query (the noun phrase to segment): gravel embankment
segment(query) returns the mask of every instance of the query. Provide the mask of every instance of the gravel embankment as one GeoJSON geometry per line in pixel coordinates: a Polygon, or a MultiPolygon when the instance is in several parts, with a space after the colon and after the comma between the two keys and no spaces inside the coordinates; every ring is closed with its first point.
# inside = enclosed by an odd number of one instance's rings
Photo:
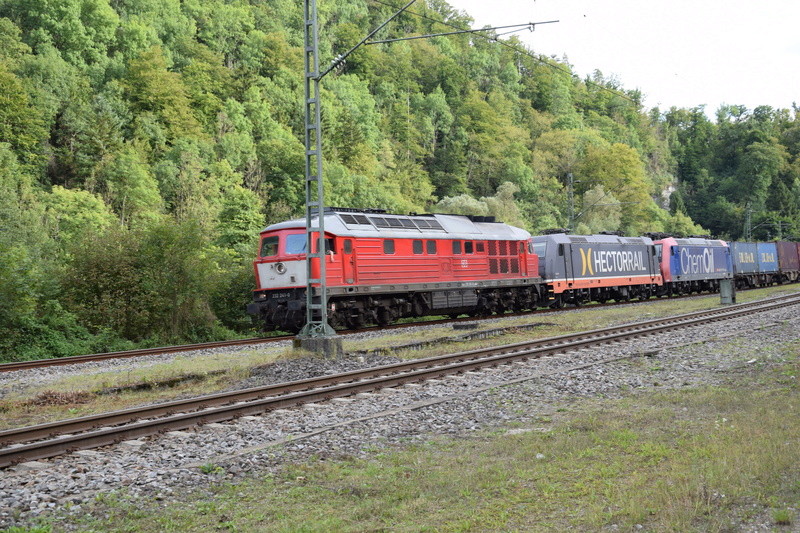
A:
{"type": "MultiPolygon", "coordinates": [[[[7,469],[0,474],[0,528],[24,524],[42,513],[82,514],[97,494],[120,490],[128,497],[170,500],[172,495],[208,486],[210,479],[231,482],[313,456],[331,458],[347,456],[366,457],[377,449],[423,440],[433,435],[460,435],[517,421],[529,426],[537,417],[551,415],[561,406],[580,397],[620,397],[636,389],[673,388],[720,383],[736,373],[748,372],[753,364],[779,364],[785,355],[780,346],[800,339],[800,329],[793,326],[800,317],[800,305],[743,318],[522,363],[389,390],[242,419],[232,423],[207,425],[194,431],[177,432],[7,469]],[[219,474],[203,473],[202,465],[220,466],[219,474]],[[648,364],[631,364],[641,358],[647,358],[648,364]],[[735,338],[737,350],[729,348],[735,338]]],[[[393,362],[393,357],[370,357],[332,361],[304,359],[283,361],[258,370],[243,385],[248,387],[393,362]]],[[[86,372],[86,367],[32,370],[12,377],[16,380],[44,380],[53,372],[86,372]]],[[[147,365],[147,358],[91,365],[147,365]]],[[[747,531],[761,530],[761,524],[753,524],[747,531]]],[[[6,386],[0,380],[0,396],[6,386]]]]}

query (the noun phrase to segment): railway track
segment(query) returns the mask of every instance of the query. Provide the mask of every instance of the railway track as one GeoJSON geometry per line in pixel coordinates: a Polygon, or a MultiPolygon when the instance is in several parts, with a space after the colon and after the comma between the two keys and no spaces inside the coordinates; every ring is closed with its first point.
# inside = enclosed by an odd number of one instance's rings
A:
{"type": "MultiPolygon", "coordinates": [[[[0,363],[0,372],[10,372],[28,369],[76,364],[113,359],[118,359],[183,352],[198,350],[262,344],[295,339],[294,335],[281,336],[233,340],[149,348],[123,351],[73,356],[4,363],[0,363]]],[[[411,324],[404,323],[385,326],[379,329],[390,329],[406,327],[413,325],[425,325],[447,323],[468,320],[475,320],[474,316],[457,319],[437,319],[411,324]]],[[[379,328],[375,327],[358,330],[344,330],[337,332],[341,334],[351,334],[379,328]]],[[[537,312],[545,312],[548,310],[540,310],[537,312]]]]}
{"type": "MultiPolygon", "coordinates": [[[[76,364],[113,359],[119,359],[184,352],[198,350],[262,344],[295,339],[294,334],[285,336],[265,337],[170,346],[73,356],[4,363],[0,363],[0,372],[10,372],[38,368],[76,364]]],[[[492,315],[488,317],[467,317],[452,319],[436,319],[419,322],[394,324],[381,327],[367,328],[360,330],[342,330],[337,333],[345,335],[361,332],[372,329],[394,329],[412,326],[443,324],[465,321],[514,317],[543,313],[559,312],[564,310],[544,308],[526,312],[500,315],[492,315]]],[[[622,301],[602,304],[591,304],[592,307],[601,306],[627,305],[635,302],[622,301]]],[[[677,298],[688,298],[696,295],[670,296],[671,301],[677,298]]]]}
{"type": "Polygon", "coordinates": [[[248,415],[372,391],[479,369],[638,337],[738,317],[800,303],[800,295],[790,295],[764,301],[739,305],[579,333],[451,354],[327,376],[188,399],[0,432],[0,467],[6,467],[20,462],[48,458],[76,450],[93,448],[168,431],[179,430],[208,423],[225,421],[248,415]]]}
{"type": "Polygon", "coordinates": [[[35,368],[75,364],[112,359],[129,358],[151,355],[216,348],[259,344],[292,339],[292,336],[283,336],[281,337],[241,339],[243,340],[222,341],[164,347],[148,348],[132,350],[84,355],[6,363],[0,364],[0,372],[8,372],[35,368]]]}

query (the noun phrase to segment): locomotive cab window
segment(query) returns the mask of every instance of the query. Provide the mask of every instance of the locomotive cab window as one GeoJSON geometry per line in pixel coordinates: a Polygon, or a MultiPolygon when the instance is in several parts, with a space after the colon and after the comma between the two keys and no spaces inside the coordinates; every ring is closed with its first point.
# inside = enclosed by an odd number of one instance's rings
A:
{"type": "Polygon", "coordinates": [[[455,255],[461,254],[461,241],[452,241],[452,253],[455,255]]]}
{"type": "MultiPolygon", "coordinates": [[[[333,238],[325,238],[325,254],[335,254],[335,244],[333,238]]],[[[315,238],[312,244],[312,250],[316,251],[318,247],[318,242],[315,238]]],[[[303,246],[302,252],[305,252],[305,246],[303,246]]]]}
{"type": "Polygon", "coordinates": [[[263,239],[261,245],[260,257],[269,257],[277,255],[278,251],[278,246],[279,238],[276,236],[270,236],[263,239]]]}
{"type": "Polygon", "coordinates": [[[306,253],[306,233],[301,234],[294,234],[286,236],[285,245],[285,253],[288,255],[306,253]]]}
{"type": "Polygon", "coordinates": [[[395,243],[393,239],[385,239],[383,242],[383,249],[385,254],[394,254],[395,252],[395,243]]]}
{"type": "Polygon", "coordinates": [[[352,244],[352,240],[350,239],[345,239],[343,242],[343,250],[345,254],[352,254],[353,249],[352,244]]]}
{"type": "Polygon", "coordinates": [[[436,241],[432,240],[428,240],[427,242],[426,240],[426,250],[427,254],[431,255],[435,255],[437,252],[437,246],[436,241]]]}
{"type": "Polygon", "coordinates": [[[414,240],[412,241],[412,245],[413,253],[416,254],[422,254],[423,252],[423,244],[422,240],[414,240]]]}
{"type": "Polygon", "coordinates": [[[464,253],[467,254],[474,254],[473,247],[474,246],[472,241],[465,241],[464,244],[464,253]]]}

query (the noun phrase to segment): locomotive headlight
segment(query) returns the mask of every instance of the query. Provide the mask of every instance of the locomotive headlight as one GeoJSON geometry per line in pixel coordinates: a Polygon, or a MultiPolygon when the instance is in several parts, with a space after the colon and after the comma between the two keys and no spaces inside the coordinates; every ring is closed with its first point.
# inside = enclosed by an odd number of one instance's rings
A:
{"type": "Polygon", "coordinates": [[[282,263],[281,264],[280,262],[275,264],[275,271],[279,274],[285,274],[287,270],[286,266],[282,263]]]}

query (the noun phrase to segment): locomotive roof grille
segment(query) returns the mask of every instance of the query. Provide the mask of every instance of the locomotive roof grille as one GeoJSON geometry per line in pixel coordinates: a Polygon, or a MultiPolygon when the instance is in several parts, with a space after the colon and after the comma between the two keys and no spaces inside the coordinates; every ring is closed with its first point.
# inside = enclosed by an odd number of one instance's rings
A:
{"type": "Polygon", "coordinates": [[[381,228],[387,228],[391,227],[389,223],[386,218],[382,217],[369,217],[370,222],[372,222],[376,227],[381,228]]]}
{"type": "Polygon", "coordinates": [[[413,220],[420,229],[428,229],[445,230],[438,221],[434,220],[418,219],[413,220]]]}
{"type": "MultiPolygon", "coordinates": [[[[520,240],[530,238],[530,234],[522,229],[496,222],[492,223],[485,219],[476,221],[461,215],[423,214],[411,213],[407,215],[388,214],[354,209],[342,212],[326,209],[326,231],[335,234],[358,237],[411,238],[415,235],[430,235],[430,239],[450,237],[454,239],[520,240]]],[[[269,225],[264,231],[297,230],[306,227],[306,220],[299,218],[269,225]]]]}
{"type": "Polygon", "coordinates": [[[356,215],[356,216],[340,214],[339,215],[344,223],[349,225],[370,223],[377,228],[390,229],[413,230],[423,229],[426,230],[431,229],[445,231],[439,222],[434,219],[399,217],[385,216],[387,217],[373,216],[367,217],[356,215]],[[357,220],[362,217],[364,221],[357,220]]]}
{"type": "Polygon", "coordinates": [[[367,217],[363,215],[339,214],[339,215],[344,223],[350,225],[369,225],[370,223],[367,217]]]}

